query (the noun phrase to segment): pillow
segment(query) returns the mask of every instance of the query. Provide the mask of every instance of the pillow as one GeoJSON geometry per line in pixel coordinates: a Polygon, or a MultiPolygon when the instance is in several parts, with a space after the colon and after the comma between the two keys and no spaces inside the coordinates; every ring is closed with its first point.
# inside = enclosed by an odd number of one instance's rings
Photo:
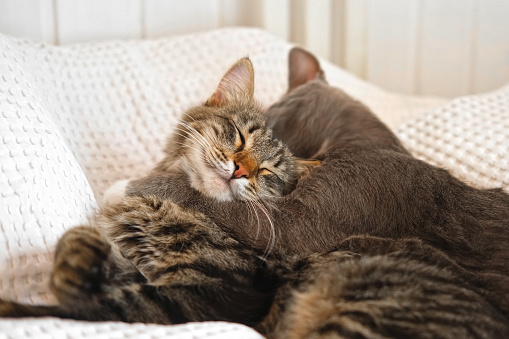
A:
{"type": "Polygon", "coordinates": [[[170,326],[151,324],[143,324],[139,323],[131,324],[119,322],[89,322],[50,318],[4,319],[0,319],[0,329],[1,337],[7,339],[19,339],[23,338],[32,339],[43,339],[62,338],[85,339],[109,338],[124,339],[155,338],[218,339],[264,339],[260,334],[244,325],[221,322],[213,322],[191,323],[170,326]]]}
{"type": "Polygon", "coordinates": [[[404,124],[397,129],[397,133],[409,151],[419,158],[434,165],[448,169],[455,176],[479,188],[491,188],[500,187],[509,192],[509,85],[490,93],[460,97],[439,108],[418,117],[404,124]]]}
{"type": "Polygon", "coordinates": [[[4,37],[0,37],[0,115],[0,276],[0,297],[26,302],[53,302],[52,296],[48,291],[48,280],[53,247],[62,233],[71,226],[88,223],[96,204],[91,188],[82,170],[51,117],[43,99],[43,95],[35,83],[34,74],[30,68],[25,67],[23,60],[26,56],[17,48],[18,44],[4,37]]]}

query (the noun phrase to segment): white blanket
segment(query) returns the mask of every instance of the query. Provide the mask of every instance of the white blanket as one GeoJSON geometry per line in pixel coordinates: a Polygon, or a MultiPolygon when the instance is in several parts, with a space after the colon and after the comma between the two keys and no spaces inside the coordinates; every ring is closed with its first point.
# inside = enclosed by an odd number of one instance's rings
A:
{"type": "MultiPolygon", "coordinates": [[[[182,111],[205,100],[212,92],[223,74],[238,58],[248,55],[254,63],[256,78],[256,97],[267,107],[285,92],[287,77],[287,54],[291,45],[260,30],[236,28],[153,40],[88,43],[62,47],[0,36],[0,297],[30,303],[55,303],[47,287],[53,252],[57,239],[70,227],[88,223],[107,188],[118,179],[140,177],[159,160],[164,142],[182,111]]],[[[404,96],[386,92],[324,61],[323,66],[330,84],[340,87],[367,104],[387,123],[397,131],[407,147],[418,156],[447,168],[476,186],[509,186],[509,87],[484,95],[460,98],[446,104],[446,99],[404,96]]],[[[224,323],[209,323],[174,326],[112,323],[95,324],[57,319],[0,320],[0,338],[95,337],[135,338],[170,335],[188,338],[218,337],[255,338],[259,334],[243,326],[224,323]]]]}

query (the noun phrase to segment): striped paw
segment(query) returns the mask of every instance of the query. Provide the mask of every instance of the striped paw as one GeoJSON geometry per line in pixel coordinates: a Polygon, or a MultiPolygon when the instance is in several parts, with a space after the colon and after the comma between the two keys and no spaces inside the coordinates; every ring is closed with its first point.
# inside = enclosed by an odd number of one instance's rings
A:
{"type": "Polygon", "coordinates": [[[107,266],[109,255],[111,251],[111,245],[104,235],[97,229],[93,227],[80,226],[67,231],[59,241],[57,248],[51,281],[51,285],[53,292],[62,304],[72,303],[77,300],[81,300],[88,299],[103,292],[106,282],[107,266]]]}

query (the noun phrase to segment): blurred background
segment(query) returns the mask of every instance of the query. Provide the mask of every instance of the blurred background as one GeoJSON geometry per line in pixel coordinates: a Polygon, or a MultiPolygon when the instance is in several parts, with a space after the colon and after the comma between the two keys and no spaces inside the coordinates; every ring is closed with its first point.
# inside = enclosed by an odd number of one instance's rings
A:
{"type": "Polygon", "coordinates": [[[208,30],[230,26],[250,26],[262,28],[284,39],[298,44],[361,77],[386,89],[407,94],[434,95],[450,97],[494,90],[509,81],[509,0],[0,0],[0,33],[58,44],[64,44],[111,39],[127,39],[150,38],[208,30]]]}

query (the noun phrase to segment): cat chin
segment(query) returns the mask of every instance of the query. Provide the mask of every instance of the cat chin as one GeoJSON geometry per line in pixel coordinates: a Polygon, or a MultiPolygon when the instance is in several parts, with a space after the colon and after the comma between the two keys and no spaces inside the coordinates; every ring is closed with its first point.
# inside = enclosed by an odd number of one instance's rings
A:
{"type": "Polygon", "coordinates": [[[206,196],[215,199],[219,201],[233,201],[234,199],[231,189],[230,184],[228,180],[223,178],[216,174],[210,172],[206,174],[206,175],[202,173],[202,177],[198,176],[190,175],[190,182],[192,187],[206,196]]]}
{"type": "Polygon", "coordinates": [[[212,171],[208,171],[208,173],[204,174],[200,177],[191,175],[190,178],[191,186],[206,196],[221,201],[238,201],[249,200],[243,192],[245,191],[245,185],[249,185],[247,179],[236,179],[232,180],[226,179],[217,174],[212,171]]]}

